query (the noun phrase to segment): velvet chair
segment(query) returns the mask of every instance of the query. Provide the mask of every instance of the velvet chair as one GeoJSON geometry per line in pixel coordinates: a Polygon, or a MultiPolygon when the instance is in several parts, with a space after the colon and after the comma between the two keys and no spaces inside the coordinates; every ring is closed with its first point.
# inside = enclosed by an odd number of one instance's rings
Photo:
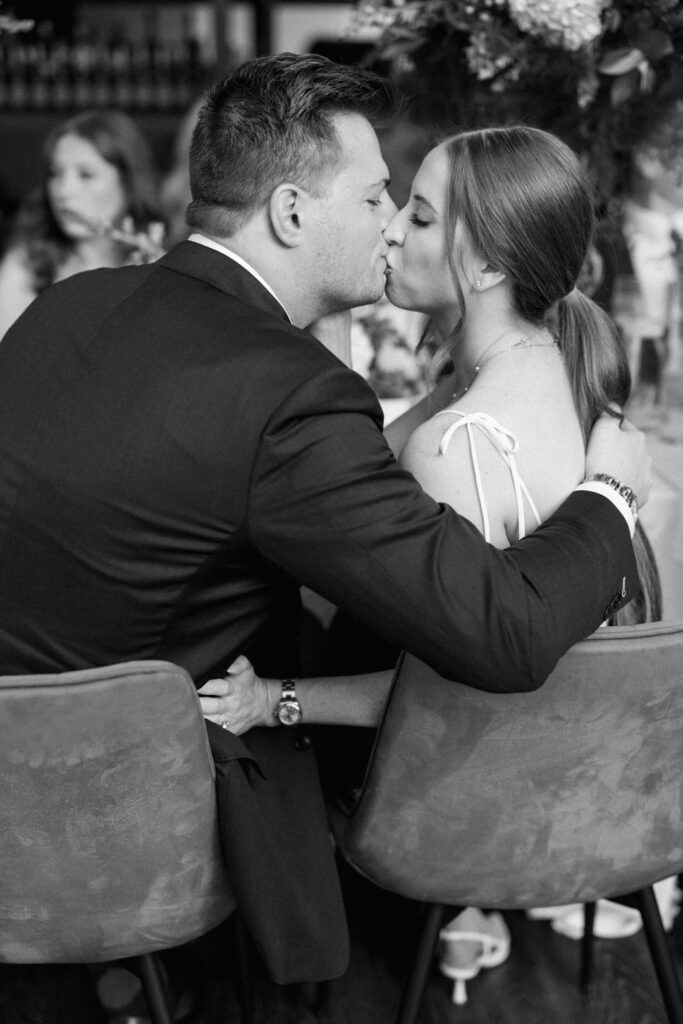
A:
{"type": "Polygon", "coordinates": [[[491,694],[446,681],[410,655],[402,656],[360,798],[351,814],[333,813],[333,828],[340,852],[350,865],[380,887],[427,904],[425,927],[397,1021],[406,1024],[415,1021],[430,967],[445,906],[519,909],[579,902],[589,904],[599,898],[635,894],[670,1021],[683,1024],[683,1000],[651,884],[683,870],[683,623],[661,623],[603,628],[569,651],[540,690],[524,694],[491,694]]]}
{"type": "Polygon", "coordinates": [[[155,953],[201,936],[230,915],[235,906],[219,846],[213,764],[195,687],[184,670],[163,661],[140,661],[60,674],[0,677],[0,961],[10,963],[90,963],[137,957],[153,1024],[172,1024],[155,953]]]}

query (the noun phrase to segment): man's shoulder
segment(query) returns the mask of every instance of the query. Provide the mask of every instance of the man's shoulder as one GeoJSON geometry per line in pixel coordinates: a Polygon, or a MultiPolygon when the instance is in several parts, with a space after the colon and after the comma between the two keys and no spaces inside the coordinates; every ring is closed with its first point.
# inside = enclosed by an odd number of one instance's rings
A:
{"type": "Polygon", "coordinates": [[[38,294],[11,329],[15,336],[27,335],[34,339],[41,337],[46,331],[57,332],[65,331],[83,333],[93,322],[101,322],[103,318],[143,282],[148,267],[127,267],[123,268],[101,268],[79,272],[53,284],[38,294]]]}
{"type": "Polygon", "coordinates": [[[100,268],[85,270],[71,275],[53,284],[37,297],[43,306],[53,305],[58,308],[61,304],[71,304],[82,301],[86,297],[92,304],[101,301],[105,304],[108,297],[117,299],[135,290],[148,278],[152,268],[151,264],[143,266],[126,266],[115,268],[100,268]]]}

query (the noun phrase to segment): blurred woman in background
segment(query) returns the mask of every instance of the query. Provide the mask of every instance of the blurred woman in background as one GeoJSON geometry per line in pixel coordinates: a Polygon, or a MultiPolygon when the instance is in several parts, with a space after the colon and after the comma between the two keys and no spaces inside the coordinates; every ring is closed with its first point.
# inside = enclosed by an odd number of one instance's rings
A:
{"type": "Polygon", "coordinates": [[[157,177],[150,148],[132,119],[119,111],[96,110],[83,112],[61,123],[50,132],[44,144],[42,184],[22,204],[0,268],[0,338],[40,292],[53,283],[81,271],[155,259],[162,253],[160,244],[164,231],[157,198],[157,177]]]}

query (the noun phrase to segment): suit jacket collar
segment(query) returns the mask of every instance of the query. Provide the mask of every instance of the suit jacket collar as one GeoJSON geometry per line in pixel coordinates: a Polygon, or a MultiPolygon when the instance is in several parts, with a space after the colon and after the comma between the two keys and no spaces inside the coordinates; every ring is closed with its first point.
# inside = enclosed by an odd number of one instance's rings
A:
{"type": "Polygon", "coordinates": [[[274,296],[250,273],[233,260],[214,249],[194,242],[184,241],[177,245],[159,261],[159,264],[178,272],[206,283],[236,298],[240,301],[289,322],[286,312],[274,296]]]}

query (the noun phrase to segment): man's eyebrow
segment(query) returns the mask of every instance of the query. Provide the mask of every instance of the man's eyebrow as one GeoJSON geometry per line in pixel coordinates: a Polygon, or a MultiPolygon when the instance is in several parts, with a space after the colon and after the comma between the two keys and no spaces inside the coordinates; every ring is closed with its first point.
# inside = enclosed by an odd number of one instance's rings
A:
{"type": "Polygon", "coordinates": [[[390,184],[390,178],[387,177],[382,179],[379,181],[368,186],[368,191],[383,190],[387,189],[390,184]]]}
{"type": "Polygon", "coordinates": [[[429,200],[422,196],[418,194],[414,194],[412,198],[416,203],[420,203],[428,207],[429,207],[436,215],[437,211],[433,205],[429,200]]]}

